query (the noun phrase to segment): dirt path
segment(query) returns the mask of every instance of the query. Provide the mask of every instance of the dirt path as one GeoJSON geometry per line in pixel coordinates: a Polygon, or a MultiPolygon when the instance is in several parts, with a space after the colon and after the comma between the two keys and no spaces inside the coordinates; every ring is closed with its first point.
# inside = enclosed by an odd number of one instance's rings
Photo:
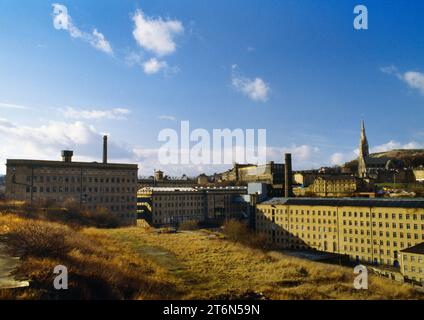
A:
{"type": "Polygon", "coordinates": [[[0,244],[0,289],[4,289],[17,288],[29,286],[29,283],[26,281],[18,281],[14,279],[12,273],[16,268],[19,264],[19,258],[8,255],[3,244],[0,244]]]}

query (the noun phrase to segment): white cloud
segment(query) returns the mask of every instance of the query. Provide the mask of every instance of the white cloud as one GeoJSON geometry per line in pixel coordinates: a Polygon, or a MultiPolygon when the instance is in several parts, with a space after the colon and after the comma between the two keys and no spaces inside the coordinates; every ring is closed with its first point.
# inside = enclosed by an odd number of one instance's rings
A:
{"type": "Polygon", "coordinates": [[[419,72],[415,71],[409,71],[402,73],[398,70],[396,66],[391,65],[389,66],[379,68],[382,72],[387,74],[396,76],[399,79],[407,84],[410,88],[418,90],[423,96],[424,94],[424,73],[419,72]]]}
{"type": "Polygon", "coordinates": [[[408,71],[403,74],[403,79],[411,88],[416,89],[420,91],[420,93],[424,95],[424,74],[419,72],[412,71],[408,71]]]}
{"type": "Polygon", "coordinates": [[[97,49],[106,53],[110,54],[114,53],[110,44],[105,38],[103,34],[97,31],[97,29],[94,29],[92,34],[92,38],[90,40],[90,44],[97,49]]]}
{"type": "Polygon", "coordinates": [[[53,25],[55,29],[68,31],[71,37],[81,39],[91,44],[95,48],[110,55],[114,53],[110,44],[105,38],[103,34],[96,29],[93,30],[92,33],[88,33],[81,30],[74,24],[71,17],[68,13],[67,7],[61,4],[52,4],[53,8],[53,25]]]}
{"type": "Polygon", "coordinates": [[[314,146],[308,145],[293,145],[289,147],[267,147],[267,157],[268,161],[274,161],[278,163],[284,162],[284,153],[291,153],[292,155],[293,167],[295,170],[316,168],[322,166],[324,162],[321,158],[322,158],[321,152],[319,148],[314,146]]]}
{"type": "Polygon", "coordinates": [[[347,162],[348,162],[357,158],[358,154],[357,155],[357,150],[353,150],[355,151],[347,152],[337,152],[331,155],[330,160],[331,165],[342,165],[347,162]]]}
{"type": "Polygon", "coordinates": [[[130,114],[130,110],[123,108],[116,108],[109,110],[85,110],[77,109],[70,107],[65,108],[67,109],[62,110],[63,115],[68,118],[77,119],[84,119],[88,120],[93,119],[99,120],[100,119],[110,119],[121,120],[126,119],[126,115],[130,114]]]}
{"type": "Polygon", "coordinates": [[[131,52],[129,52],[125,57],[125,61],[127,65],[131,67],[135,65],[137,65],[142,66],[143,62],[143,60],[142,62],[143,57],[141,53],[131,52]]]}
{"type": "Polygon", "coordinates": [[[158,118],[158,119],[165,120],[175,121],[176,119],[176,117],[175,116],[167,115],[160,115],[158,118]]]}
{"type": "Polygon", "coordinates": [[[232,85],[237,91],[241,92],[254,101],[264,102],[268,100],[270,89],[269,85],[262,79],[258,77],[252,79],[241,76],[236,74],[235,71],[238,67],[235,63],[232,67],[232,85]]]}
{"type": "Polygon", "coordinates": [[[424,143],[420,143],[413,141],[406,143],[401,143],[397,141],[392,140],[384,144],[382,144],[374,147],[369,150],[373,153],[383,152],[388,151],[395,149],[420,149],[424,148],[424,143]]]}
{"type": "Polygon", "coordinates": [[[138,44],[143,48],[159,56],[167,55],[175,52],[176,48],[174,37],[184,32],[184,28],[181,22],[177,20],[163,19],[161,17],[155,18],[145,16],[141,10],[137,10],[133,17],[133,19],[135,26],[133,31],[133,35],[138,44]]]}
{"type": "Polygon", "coordinates": [[[387,74],[395,74],[395,75],[399,73],[397,67],[393,65],[389,65],[389,66],[382,67],[381,66],[380,71],[387,74]]]}
{"type": "Polygon", "coordinates": [[[25,110],[32,109],[29,107],[24,105],[12,104],[8,103],[0,102],[0,108],[14,109],[25,110]]]}
{"type": "Polygon", "coordinates": [[[159,61],[155,58],[152,58],[142,64],[144,72],[147,74],[154,74],[165,68],[167,68],[167,63],[164,61],[159,61]]]}
{"type": "MultiPolygon", "coordinates": [[[[0,119],[0,134],[2,138],[2,142],[0,145],[0,163],[4,164],[7,158],[19,159],[19,158],[52,160],[53,159],[60,159],[60,151],[64,149],[69,149],[74,150],[74,161],[101,161],[102,149],[102,133],[96,130],[92,125],[79,121],[72,122],[52,121],[40,126],[31,126],[19,125],[6,119],[0,119]]],[[[125,159],[125,161],[134,163],[134,155],[132,151],[118,144],[110,138],[109,143],[109,155],[111,160],[118,159],[125,159]]],[[[4,172],[4,166],[1,166],[0,172],[4,172]]]]}

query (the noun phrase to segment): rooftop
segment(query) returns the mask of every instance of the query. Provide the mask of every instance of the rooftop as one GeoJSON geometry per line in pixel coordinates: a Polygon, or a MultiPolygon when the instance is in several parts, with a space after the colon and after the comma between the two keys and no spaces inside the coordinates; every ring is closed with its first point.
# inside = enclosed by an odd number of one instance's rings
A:
{"type": "Polygon", "coordinates": [[[372,199],[368,198],[286,198],[276,197],[265,201],[258,204],[273,205],[301,205],[324,206],[348,206],[371,207],[383,207],[406,208],[420,208],[424,209],[424,198],[404,199],[396,199],[376,198],[372,199]]]}
{"type": "Polygon", "coordinates": [[[6,166],[17,166],[42,167],[54,167],[71,168],[69,167],[78,168],[82,167],[86,168],[90,168],[119,169],[131,169],[138,170],[138,164],[107,163],[97,162],[66,162],[62,161],[42,160],[15,159],[7,159],[6,166]]]}
{"type": "Polygon", "coordinates": [[[419,244],[418,244],[414,246],[401,250],[400,251],[404,253],[411,253],[420,254],[424,254],[424,242],[419,244]]]}
{"type": "Polygon", "coordinates": [[[243,186],[229,186],[227,187],[145,187],[138,190],[140,192],[189,192],[210,191],[221,191],[242,190],[247,190],[247,187],[243,186]]]}
{"type": "Polygon", "coordinates": [[[197,192],[198,190],[194,188],[188,187],[145,187],[140,189],[139,188],[138,192],[197,192]]]}
{"type": "Polygon", "coordinates": [[[349,175],[319,175],[318,174],[317,179],[328,180],[359,180],[357,177],[349,175]]]}

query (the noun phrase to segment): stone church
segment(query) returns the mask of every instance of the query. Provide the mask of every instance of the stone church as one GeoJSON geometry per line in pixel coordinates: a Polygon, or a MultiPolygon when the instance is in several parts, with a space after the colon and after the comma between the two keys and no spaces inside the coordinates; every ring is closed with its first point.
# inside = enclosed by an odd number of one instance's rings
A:
{"type": "Polygon", "coordinates": [[[358,176],[361,178],[376,178],[381,171],[387,171],[398,167],[402,167],[402,163],[400,161],[386,157],[370,157],[369,150],[369,146],[366,135],[364,121],[361,121],[361,132],[359,148],[358,169],[358,176]]]}

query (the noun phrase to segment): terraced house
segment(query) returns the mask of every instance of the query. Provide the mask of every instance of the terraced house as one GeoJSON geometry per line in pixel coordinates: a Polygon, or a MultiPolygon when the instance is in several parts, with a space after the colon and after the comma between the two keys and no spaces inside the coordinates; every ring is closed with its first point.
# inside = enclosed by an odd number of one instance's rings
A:
{"type": "MultiPolygon", "coordinates": [[[[402,272],[402,259],[401,252],[406,253],[413,247],[424,242],[424,199],[395,199],[331,198],[274,198],[258,204],[256,208],[256,231],[267,235],[270,242],[282,248],[295,249],[310,249],[347,255],[353,260],[365,262],[371,264],[378,264],[399,267],[402,272]]],[[[424,280],[424,273],[420,273],[414,277],[424,280]]],[[[421,259],[421,269],[416,265],[416,270],[424,271],[421,259]]]]}

